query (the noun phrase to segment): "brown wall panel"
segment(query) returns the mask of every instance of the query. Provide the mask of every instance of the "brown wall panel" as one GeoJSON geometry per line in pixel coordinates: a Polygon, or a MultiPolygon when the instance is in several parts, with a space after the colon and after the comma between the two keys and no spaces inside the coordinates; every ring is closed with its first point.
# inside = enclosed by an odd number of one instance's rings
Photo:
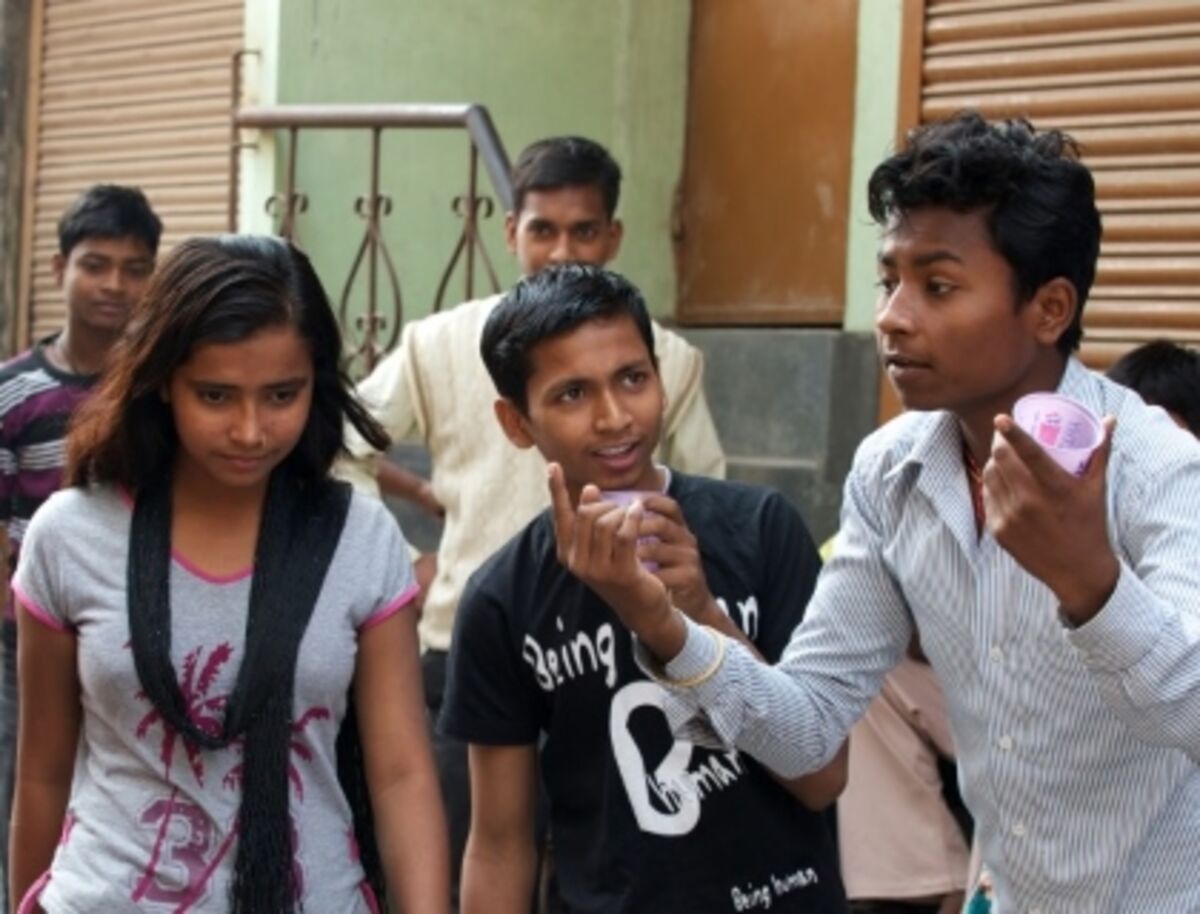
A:
{"type": "Polygon", "coordinates": [[[857,0],[824,0],[819,4],[780,3],[775,0],[694,0],[685,169],[675,230],[680,277],[679,318],[690,323],[840,324],[843,310],[845,252],[855,88],[857,0]]]}

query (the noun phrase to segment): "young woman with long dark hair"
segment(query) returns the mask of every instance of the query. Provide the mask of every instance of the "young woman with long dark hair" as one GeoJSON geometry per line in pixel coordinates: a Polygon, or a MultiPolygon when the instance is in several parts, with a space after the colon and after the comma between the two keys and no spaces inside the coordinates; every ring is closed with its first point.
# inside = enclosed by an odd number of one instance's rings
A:
{"type": "Polygon", "coordinates": [[[19,603],[21,704],[11,878],[22,912],[226,911],[274,914],[374,911],[380,881],[403,911],[445,914],[448,899],[445,830],[423,717],[415,629],[405,607],[417,593],[401,534],[385,507],[328,478],[347,421],[377,447],[387,438],[353,398],[341,368],[341,338],[326,297],[305,255],[278,239],[228,236],[184,241],[164,261],[99,387],[69,435],[68,487],[47,502],[30,527],[14,588],[19,603]]]}

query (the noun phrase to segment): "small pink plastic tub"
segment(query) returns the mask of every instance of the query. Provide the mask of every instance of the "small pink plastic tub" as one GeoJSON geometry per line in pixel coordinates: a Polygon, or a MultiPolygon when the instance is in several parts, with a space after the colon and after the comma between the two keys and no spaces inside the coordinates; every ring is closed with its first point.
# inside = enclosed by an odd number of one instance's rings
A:
{"type": "Polygon", "coordinates": [[[1099,419],[1083,404],[1071,398],[1055,393],[1032,393],[1021,398],[1014,406],[1012,416],[1017,425],[1033,437],[1061,467],[1078,476],[1084,473],[1091,455],[1103,439],[1103,428],[1099,419]]]}
{"type": "MultiPolygon", "coordinates": [[[[645,508],[646,498],[663,493],[649,490],[601,490],[601,499],[627,508],[635,501],[642,501],[644,510],[648,513],[654,513],[645,508]]],[[[657,571],[659,567],[658,563],[651,561],[643,561],[641,565],[651,572],[657,571]]],[[[639,537],[639,543],[648,542],[657,542],[658,538],[653,536],[639,537]]]]}

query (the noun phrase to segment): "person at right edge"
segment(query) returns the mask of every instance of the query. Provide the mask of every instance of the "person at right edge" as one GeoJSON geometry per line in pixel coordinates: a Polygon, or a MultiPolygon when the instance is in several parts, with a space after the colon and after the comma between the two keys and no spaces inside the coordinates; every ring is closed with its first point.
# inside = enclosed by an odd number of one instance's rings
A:
{"type": "Polygon", "coordinates": [[[946,692],[964,798],[975,820],[982,860],[994,888],[993,914],[1175,914],[1200,908],[1200,443],[1129,390],[1087,370],[1072,354],[1081,338],[1081,313],[1095,274],[1101,232],[1092,178],[1068,136],[1018,120],[996,123],[967,112],[917,129],[870,177],[870,211],[882,227],[876,331],[885,369],[907,410],[861,444],[845,486],[838,547],[778,665],[766,665],[729,638],[693,622],[672,606],[664,586],[635,561],[639,509],[618,513],[586,496],[577,510],[559,485],[554,490],[557,547],[566,564],[610,605],[637,637],[641,662],[668,686],[664,707],[676,733],[699,731],[722,745],[739,748],[785,778],[816,769],[831,758],[916,633],[946,692]],[[1024,394],[1050,391],[1071,397],[1102,418],[1105,435],[1079,477],[1062,470],[1012,419],[1013,404],[1024,394]]]}
{"type": "Polygon", "coordinates": [[[1162,407],[1177,424],[1200,438],[1200,352],[1160,338],[1135,348],[1120,358],[1106,373],[1107,377],[1137,392],[1147,404],[1162,407]]]}

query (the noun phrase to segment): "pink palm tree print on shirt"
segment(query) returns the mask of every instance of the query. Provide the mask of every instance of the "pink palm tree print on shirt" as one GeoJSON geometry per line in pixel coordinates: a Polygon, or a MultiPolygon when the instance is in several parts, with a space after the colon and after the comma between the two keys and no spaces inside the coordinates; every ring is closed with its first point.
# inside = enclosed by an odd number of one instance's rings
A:
{"type": "MultiPolygon", "coordinates": [[[[152,707],[139,723],[135,732],[139,739],[145,738],[155,724],[161,725],[162,737],[159,754],[165,780],[172,785],[169,797],[152,802],[142,814],[142,823],[149,825],[157,823],[156,836],[147,866],[132,895],[133,901],[148,900],[170,903],[183,902],[180,911],[201,895],[211,869],[206,859],[214,840],[212,822],[202,808],[189,801],[180,801],[172,773],[176,746],[182,740],[188,765],[199,786],[203,787],[205,771],[200,748],[177,733],[163,718],[157,708],[152,707]],[[177,877],[164,886],[157,878],[165,838],[173,821],[179,834],[172,844],[170,859],[177,877]]],[[[202,664],[203,647],[194,648],[184,659],[180,688],[189,716],[198,728],[214,736],[222,730],[222,714],[228,702],[228,694],[209,695],[222,667],[232,658],[233,648],[229,643],[220,643],[202,664]]],[[[227,851],[228,836],[217,860],[227,851]]],[[[146,693],[141,690],[136,697],[148,701],[146,693]]]]}
{"type": "MultiPolygon", "coordinates": [[[[178,788],[171,776],[176,746],[182,741],[188,765],[199,786],[204,787],[205,768],[201,750],[170,727],[153,707],[139,722],[136,732],[143,739],[155,724],[161,724],[163,733],[159,756],[163,764],[164,778],[173,786],[169,796],[155,801],[141,814],[144,825],[157,824],[157,832],[150,859],[132,895],[133,901],[144,899],[179,905],[175,910],[181,914],[204,897],[209,880],[231,848],[237,829],[232,826],[212,856],[215,835],[211,819],[201,806],[178,798],[178,788]],[[165,839],[172,836],[169,861],[162,861],[165,839]],[[164,885],[160,878],[168,865],[174,876],[164,885]]],[[[221,732],[228,694],[209,695],[222,667],[233,657],[233,647],[222,642],[202,661],[204,649],[198,646],[185,657],[180,686],[190,718],[200,729],[215,735],[221,732]]],[[[290,750],[293,757],[308,763],[314,756],[304,733],[311,722],[331,718],[331,711],[323,707],[310,708],[291,724],[290,750]]],[[[287,775],[299,801],[304,801],[304,784],[297,762],[290,762],[287,775]]],[[[242,764],[238,762],[221,779],[222,786],[233,791],[241,788],[242,764]]],[[[297,861],[295,874],[297,888],[302,892],[303,876],[297,861]]],[[[240,739],[231,744],[240,751],[240,739]]],[[[292,823],[293,845],[297,831],[292,823]]],[[[144,700],[148,697],[142,691],[137,697],[144,700]]]]}

